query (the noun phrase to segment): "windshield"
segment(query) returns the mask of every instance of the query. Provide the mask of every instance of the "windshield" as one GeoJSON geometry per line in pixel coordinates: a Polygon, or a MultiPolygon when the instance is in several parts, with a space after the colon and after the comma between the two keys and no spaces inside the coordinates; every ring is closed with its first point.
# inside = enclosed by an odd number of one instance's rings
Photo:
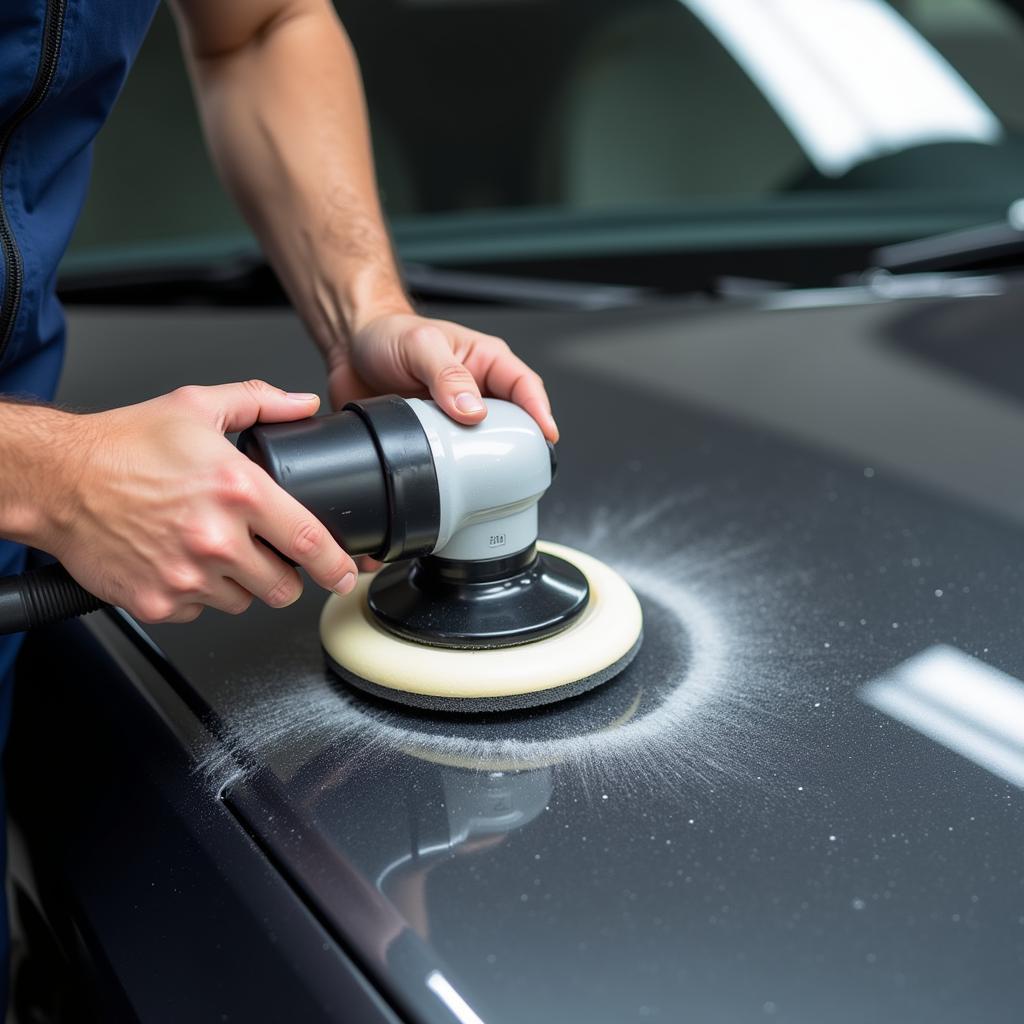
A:
{"type": "MultiPolygon", "coordinates": [[[[380,185],[401,253],[409,259],[466,266],[573,252],[691,251],[709,246],[768,245],[787,240],[876,244],[995,220],[1024,189],[1024,21],[1015,5],[999,0],[469,0],[339,0],[338,8],[355,44],[365,76],[380,185]]],[[[240,236],[245,229],[218,185],[204,154],[170,18],[162,11],[114,116],[98,142],[93,187],[73,252],[153,242],[195,244],[240,236]]]]}

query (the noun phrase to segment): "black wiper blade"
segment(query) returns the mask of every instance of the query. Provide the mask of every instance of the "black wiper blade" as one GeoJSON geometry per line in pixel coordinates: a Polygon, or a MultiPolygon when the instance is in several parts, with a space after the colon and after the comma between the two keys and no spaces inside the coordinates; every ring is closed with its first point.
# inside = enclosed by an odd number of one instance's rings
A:
{"type": "Polygon", "coordinates": [[[896,273],[928,271],[947,271],[1019,265],[1024,259],[1024,200],[1019,200],[1009,207],[1006,220],[995,223],[882,247],[872,253],[872,267],[896,273]]]}
{"type": "Polygon", "coordinates": [[[656,292],[643,287],[497,274],[442,268],[421,264],[406,264],[402,267],[408,289],[417,297],[438,300],[476,301],[538,308],[592,311],[626,308],[649,302],[656,292]]]}
{"type": "Polygon", "coordinates": [[[57,284],[60,297],[70,304],[141,305],[213,304],[218,305],[276,305],[284,302],[285,298],[275,276],[260,254],[244,250],[238,250],[211,258],[196,259],[170,254],[133,260],[115,257],[108,261],[87,262],[83,265],[62,268],[57,284]]]}
{"type": "MultiPolygon", "coordinates": [[[[287,299],[270,267],[258,252],[240,251],[206,260],[170,258],[126,264],[122,261],[74,268],[62,272],[57,286],[63,301],[75,304],[133,305],[187,304],[244,305],[282,305],[287,299]]],[[[543,309],[593,311],[627,308],[649,302],[656,292],[644,287],[532,277],[443,268],[416,263],[404,264],[403,276],[410,293],[418,300],[485,303],[543,309]]]]}

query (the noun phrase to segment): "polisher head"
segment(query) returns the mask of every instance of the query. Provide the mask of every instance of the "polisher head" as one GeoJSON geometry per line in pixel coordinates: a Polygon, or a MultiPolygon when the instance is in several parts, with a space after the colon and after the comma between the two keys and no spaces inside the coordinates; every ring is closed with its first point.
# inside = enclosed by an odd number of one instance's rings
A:
{"type": "Polygon", "coordinates": [[[371,575],[364,574],[355,591],[343,598],[331,595],[320,620],[321,639],[330,665],[345,681],[376,696],[420,708],[448,712],[497,712],[526,708],[562,700],[598,686],[621,672],[634,658],[642,640],[642,611],[630,586],[617,572],[593,557],[560,545],[540,542],[538,552],[574,567],[586,581],[590,596],[581,611],[566,619],[560,630],[508,646],[472,646],[472,637],[462,636],[462,646],[437,646],[424,639],[401,636],[384,626],[370,604],[371,575]]]}

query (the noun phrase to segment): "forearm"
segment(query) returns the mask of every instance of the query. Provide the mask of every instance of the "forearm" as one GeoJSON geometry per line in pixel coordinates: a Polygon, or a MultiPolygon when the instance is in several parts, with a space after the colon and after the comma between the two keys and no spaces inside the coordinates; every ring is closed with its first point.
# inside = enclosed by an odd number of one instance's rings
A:
{"type": "Polygon", "coordinates": [[[347,36],[327,3],[295,3],[242,43],[219,50],[195,31],[194,17],[186,34],[193,78],[209,144],[220,173],[252,225],[291,298],[327,358],[368,321],[389,312],[405,312],[410,308],[398,273],[377,196],[362,87],[356,60],[347,36]]]}
{"type": "Polygon", "coordinates": [[[61,491],[69,488],[68,471],[75,461],[72,449],[79,445],[79,431],[75,429],[76,416],[47,406],[1,401],[0,406],[0,537],[48,550],[48,539],[60,533],[62,516],[67,513],[69,502],[61,498],[61,491]]]}
{"type": "Polygon", "coordinates": [[[331,401],[336,407],[355,397],[384,393],[429,394],[453,419],[471,426],[487,416],[480,392],[516,402],[531,412],[552,442],[559,436],[541,378],[512,353],[505,341],[453,323],[413,315],[399,276],[378,202],[360,74],[349,42],[328,0],[174,0],[209,144],[222,176],[253,226],[291,298],[328,361],[331,401]]]}

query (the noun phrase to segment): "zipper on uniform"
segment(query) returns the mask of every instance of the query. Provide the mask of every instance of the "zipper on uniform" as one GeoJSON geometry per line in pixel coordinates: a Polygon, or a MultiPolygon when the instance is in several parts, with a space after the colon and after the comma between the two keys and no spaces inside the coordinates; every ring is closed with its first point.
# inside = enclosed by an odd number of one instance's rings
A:
{"type": "Polygon", "coordinates": [[[61,46],[66,5],[66,0],[47,0],[40,56],[33,85],[24,100],[7,122],[0,126],[0,247],[5,270],[5,284],[0,310],[0,361],[2,359],[12,334],[24,284],[24,274],[22,258],[6,212],[3,174],[5,161],[13,135],[24,121],[41,105],[51,86],[56,73],[61,46]]]}

